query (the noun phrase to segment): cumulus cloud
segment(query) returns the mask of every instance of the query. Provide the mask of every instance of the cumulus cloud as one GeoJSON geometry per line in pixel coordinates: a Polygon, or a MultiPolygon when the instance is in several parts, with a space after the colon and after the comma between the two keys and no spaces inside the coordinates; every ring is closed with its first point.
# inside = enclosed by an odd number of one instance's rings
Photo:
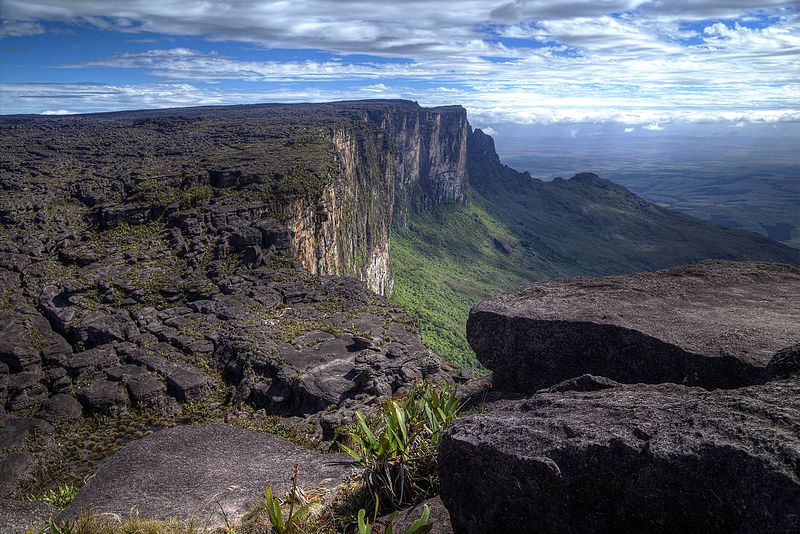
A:
{"type": "Polygon", "coordinates": [[[635,128],[631,127],[627,127],[625,128],[624,129],[624,133],[630,133],[634,132],[635,128]]]}
{"type": "Polygon", "coordinates": [[[657,122],[655,122],[649,124],[642,127],[644,130],[653,131],[661,131],[665,129],[657,122]]]}
{"type": "Polygon", "coordinates": [[[125,34],[127,41],[143,44],[168,41],[171,37],[196,36],[211,42],[232,41],[215,54],[199,46],[173,47],[154,45],[152,49],[104,56],[96,51],[90,59],[59,67],[70,69],[142,69],[152,77],[138,85],[54,84],[67,100],[57,101],[31,96],[46,90],[35,84],[3,86],[4,110],[57,109],[97,110],[111,101],[95,103],[83,93],[102,86],[116,96],[136,107],[180,105],[184,98],[213,103],[391,97],[411,98],[426,104],[463,103],[475,117],[491,122],[613,122],[660,127],[673,120],[754,122],[798,118],[796,62],[800,47],[796,8],[785,0],[669,0],[569,0],[462,0],[457,9],[443,0],[373,3],[360,0],[255,3],[250,0],[0,0],[4,20],[0,34],[9,37],[45,32],[51,23],[77,24],[125,34]],[[308,49],[329,52],[312,60],[278,59],[270,51],[277,48],[308,49]],[[210,86],[223,81],[243,82],[227,92],[210,86]],[[333,83],[345,80],[362,85],[344,91],[333,83]],[[234,54],[236,45],[251,48],[245,59],[234,54]]]}

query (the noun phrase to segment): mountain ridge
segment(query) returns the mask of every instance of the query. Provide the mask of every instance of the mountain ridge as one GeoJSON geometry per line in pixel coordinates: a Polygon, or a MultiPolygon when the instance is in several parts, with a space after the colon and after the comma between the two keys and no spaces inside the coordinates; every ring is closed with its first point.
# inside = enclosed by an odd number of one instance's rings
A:
{"type": "Polygon", "coordinates": [[[492,294],[550,277],[607,275],[654,270],[706,259],[757,260],[799,264],[800,252],[750,231],[730,229],[652,204],[619,185],[590,173],[580,173],[567,180],[561,178],[546,182],[516,171],[501,162],[491,137],[476,128],[470,136],[468,147],[470,187],[470,207],[438,206],[430,213],[418,213],[405,228],[395,230],[393,241],[395,264],[395,300],[420,318],[424,342],[451,361],[473,366],[476,361],[466,339],[465,322],[471,307],[492,294]]]}

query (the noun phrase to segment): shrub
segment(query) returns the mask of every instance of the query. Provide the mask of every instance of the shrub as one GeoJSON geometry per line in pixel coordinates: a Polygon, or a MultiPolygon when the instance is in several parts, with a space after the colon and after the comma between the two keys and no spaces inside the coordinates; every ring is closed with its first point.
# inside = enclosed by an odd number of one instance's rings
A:
{"type": "Polygon", "coordinates": [[[376,432],[372,431],[361,413],[357,412],[357,431],[351,434],[354,444],[353,448],[342,445],[342,449],[355,459],[364,469],[364,480],[368,490],[375,500],[377,509],[397,509],[420,501],[435,494],[438,490],[437,457],[441,432],[456,418],[461,405],[454,386],[447,385],[437,386],[425,383],[414,388],[402,402],[391,400],[385,405],[382,424],[376,432]]]}

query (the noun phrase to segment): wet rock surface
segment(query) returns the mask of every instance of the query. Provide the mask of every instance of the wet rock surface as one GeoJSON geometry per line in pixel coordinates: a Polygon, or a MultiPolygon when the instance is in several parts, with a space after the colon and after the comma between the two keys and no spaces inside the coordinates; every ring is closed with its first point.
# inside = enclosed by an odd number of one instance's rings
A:
{"type": "Polygon", "coordinates": [[[788,265],[760,263],[712,261],[655,272],[612,277],[550,280],[483,302],[472,310],[468,326],[468,338],[479,359],[494,372],[494,384],[503,389],[531,393],[586,372],[621,382],[676,383],[714,388],[744,386],[761,381],[763,369],[777,351],[797,341],[800,318],[800,270],[788,265]]]}
{"type": "Polygon", "coordinates": [[[304,490],[318,496],[325,496],[354,472],[355,465],[348,455],[340,454],[321,454],[295,445],[280,437],[222,425],[196,425],[178,427],[157,432],[148,437],[131,443],[109,459],[77,494],[74,500],[60,515],[59,519],[73,519],[82,511],[116,514],[122,518],[137,514],[150,518],[193,520],[207,528],[225,527],[225,519],[235,522],[263,499],[265,484],[270,484],[275,495],[282,496],[291,488],[290,479],[294,464],[300,464],[299,486],[304,490]]]}

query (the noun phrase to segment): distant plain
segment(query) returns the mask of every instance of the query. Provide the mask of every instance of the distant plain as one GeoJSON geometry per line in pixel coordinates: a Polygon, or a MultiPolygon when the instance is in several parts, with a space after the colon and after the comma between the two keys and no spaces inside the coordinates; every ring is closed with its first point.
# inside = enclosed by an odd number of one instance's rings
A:
{"type": "Polygon", "coordinates": [[[800,125],[751,125],[737,128],[709,125],[688,125],[673,133],[665,126],[660,132],[639,128],[629,133],[621,126],[583,124],[570,126],[559,125],[522,127],[505,129],[497,128],[496,145],[503,162],[520,171],[528,171],[537,178],[548,180],[558,176],[569,177],[579,172],[589,171],[620,184],[649,201],[730,227],[748,229],[800,249],[800,125]]]}

